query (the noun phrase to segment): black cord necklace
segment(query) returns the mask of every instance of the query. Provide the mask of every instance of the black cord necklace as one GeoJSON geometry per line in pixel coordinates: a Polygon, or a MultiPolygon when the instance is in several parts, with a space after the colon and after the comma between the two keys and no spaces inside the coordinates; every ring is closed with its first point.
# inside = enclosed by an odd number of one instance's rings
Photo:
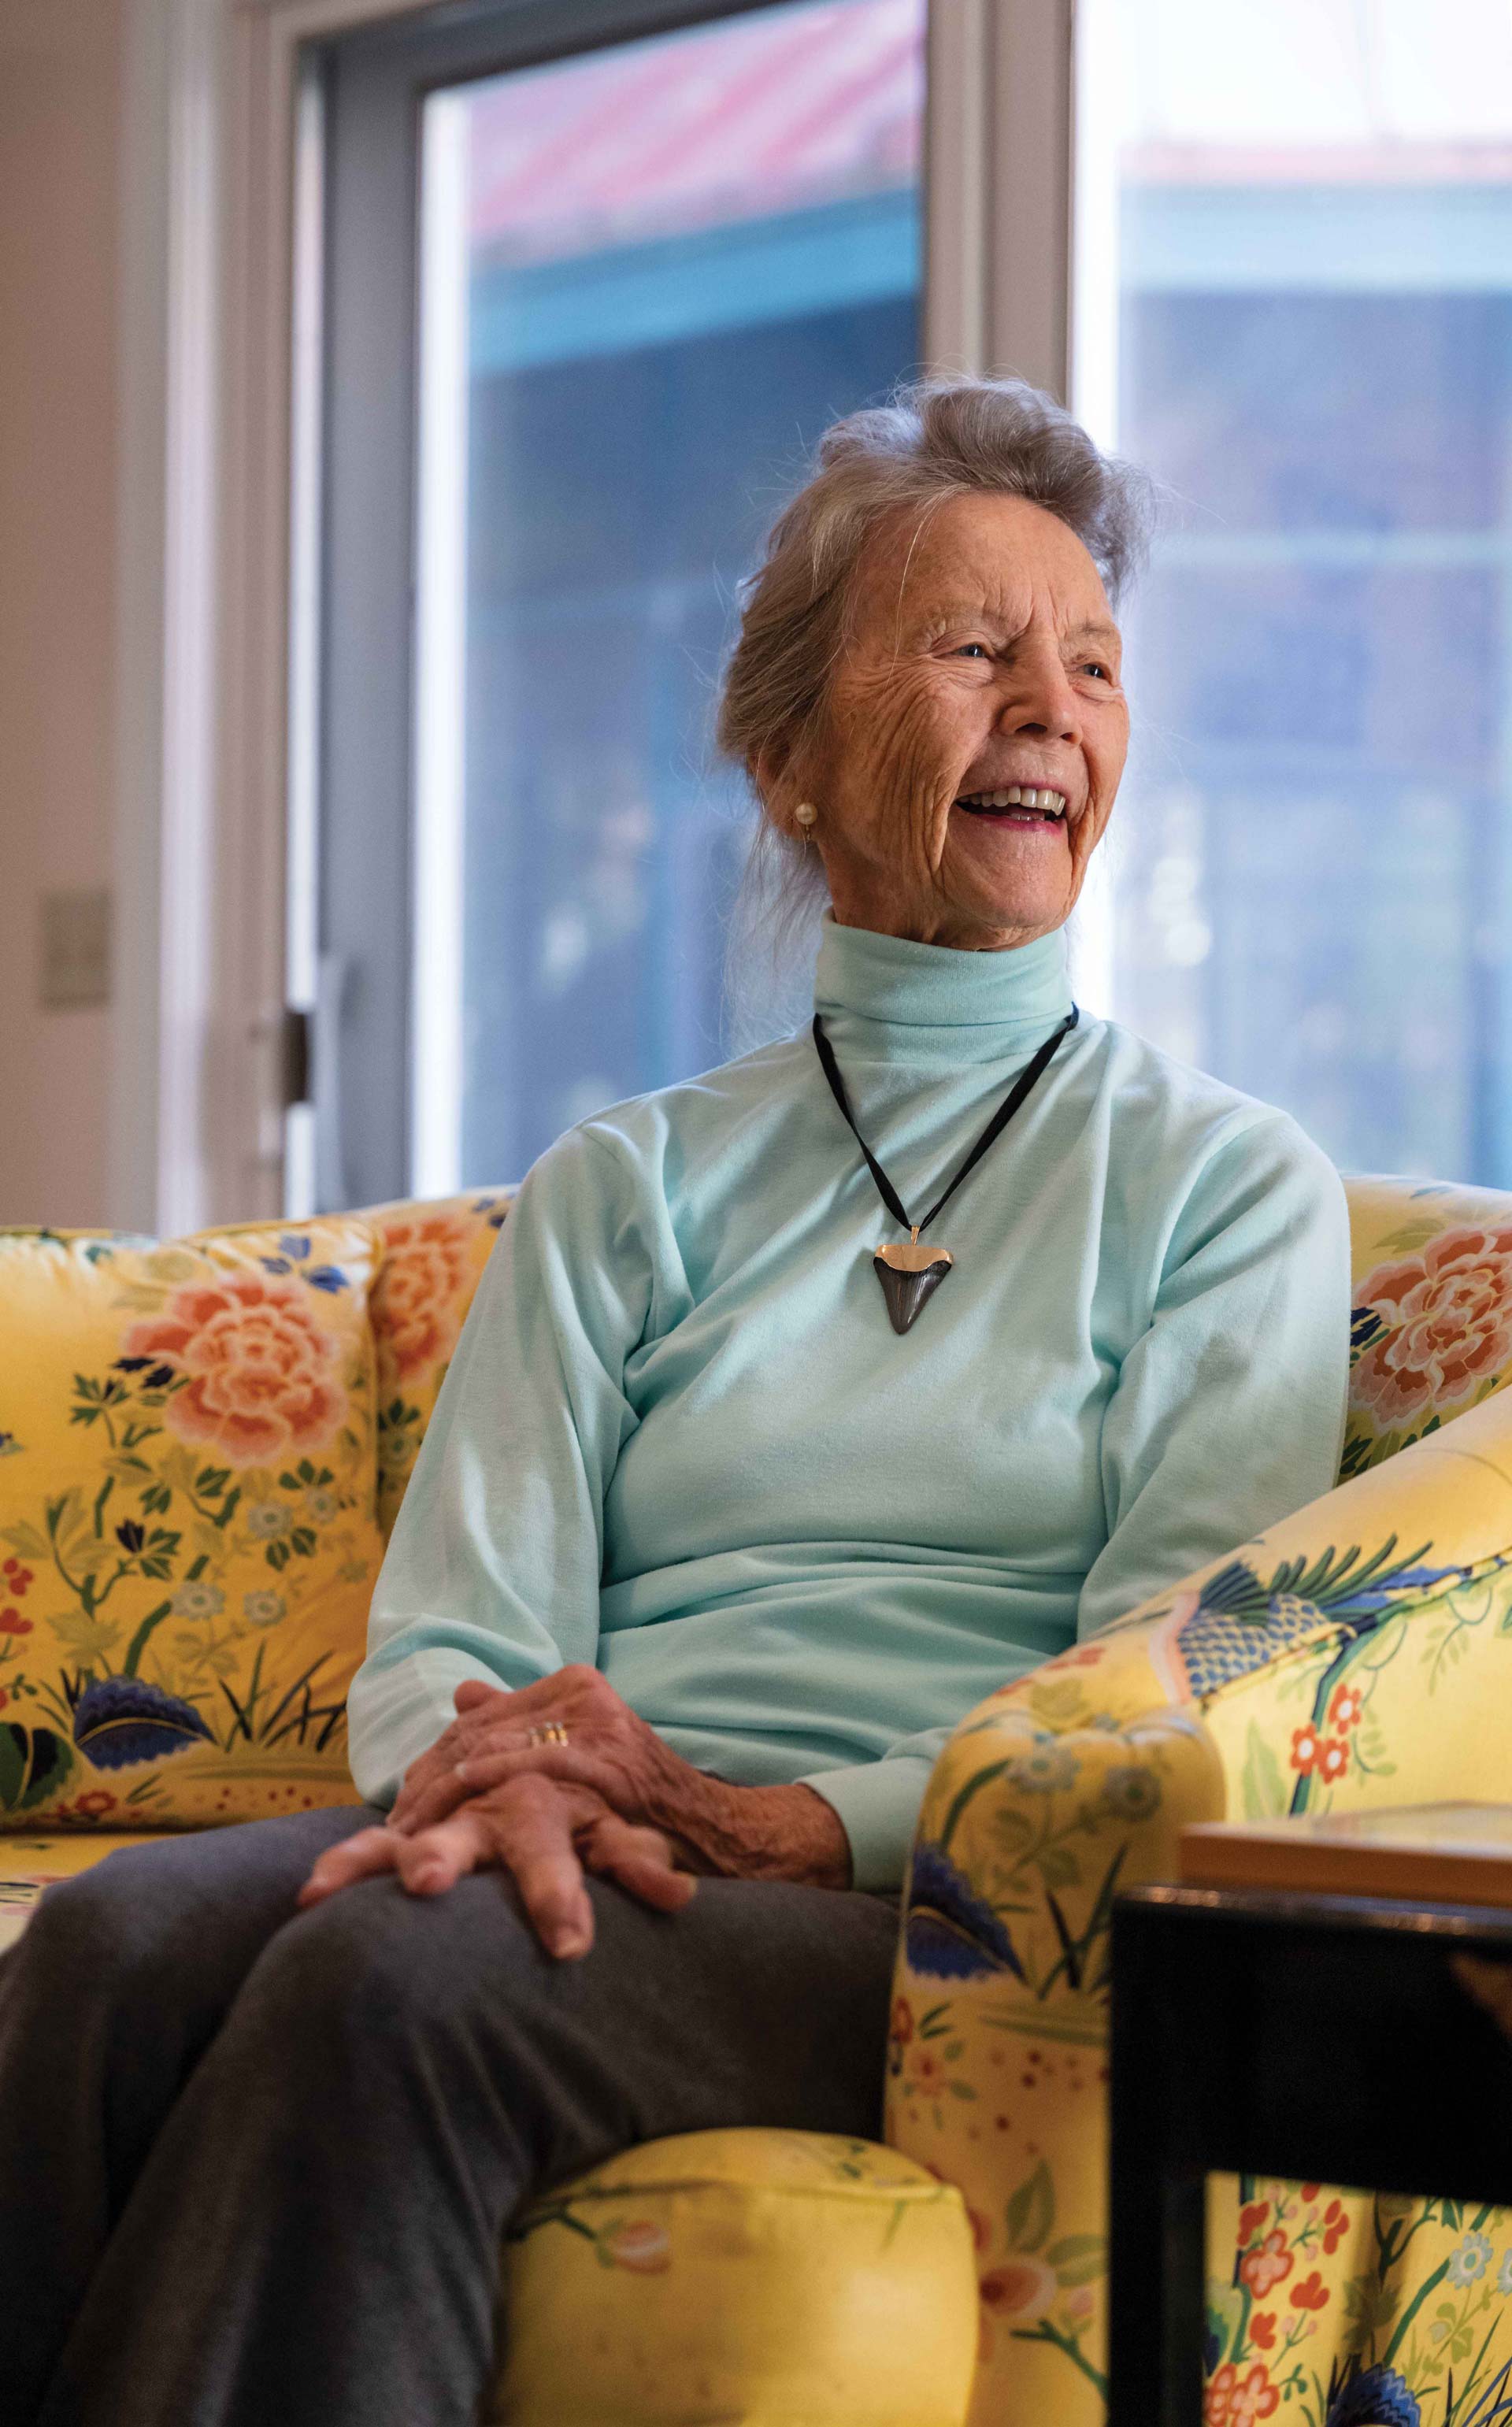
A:
{"type": "Polygon", "coordinates": [[[935,1219],[1027,1099],[1065,1038],[1078,1024],[1080,1012],[1074,1003],[1068,1016],[1042,1046],[1014,1085],[936,1202],[915,1225],[891,1182],[862,1135],[850,1107],[831,1046],[824,1034],[820,1014],[814,1014],[812,1032],[821,1067],[841,1113],[855,1137],[888,1213],[911,1233],[909,1243],[879,1246],[872,1258],[895,1333],[906,1332],[955,1261],[947,1248],[920,1245],[920,1233],[935,1219]]]}

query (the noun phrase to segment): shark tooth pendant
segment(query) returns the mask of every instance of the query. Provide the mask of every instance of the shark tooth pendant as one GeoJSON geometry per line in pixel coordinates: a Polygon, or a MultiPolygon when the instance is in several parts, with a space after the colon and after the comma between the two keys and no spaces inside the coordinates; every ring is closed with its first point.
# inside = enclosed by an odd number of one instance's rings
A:
{"type": "Polygon", "coordinates": [[[918,1227],[914,1227],[909,1244],[891,1244],[879,1246],[873,1253],[873,1266],[882,1288],[894,1331],[900,1335],[907,1331],[951,1269],[954,1259],[948,1249],[919,1244],[918,1227]]]}
{"type": "Polygon", "coordinates": [[[940,1197],[914,1226],[904,1204],[857,1127],[819,1010],[814,1013],[811,1032],[823,1074],[838,1110],[857,1142],[884,1204],[893,1219],[911,1232],[909,1243],[878,1246],[872,1259],[895,1334],[906,1333],[953,1264],[953,1256],[944,1247],[920,1246],[919,1231],[938,1215],[1030,1094],[1064,1039],[1078,1024],[1080,1014],[1074,1003],[1067,1017],[1040,1048],[1014,1085],[940,1197]]]}

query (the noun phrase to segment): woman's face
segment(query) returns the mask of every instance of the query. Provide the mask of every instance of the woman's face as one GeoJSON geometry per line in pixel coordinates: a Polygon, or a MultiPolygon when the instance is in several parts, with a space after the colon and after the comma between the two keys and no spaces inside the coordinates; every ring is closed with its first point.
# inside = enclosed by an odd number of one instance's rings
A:
{"type": "Polygon", "coordinates": [[[1082,542],[1050,512],[1019,498],[977,493],[953,498],[923,521],[910,509],[877,538],[859,567],[850,643],[831,683],[825,730],[817,749],[789,766],[773,789],[772,808],[790,832],[795,806],[808,798],[819,812],[810,833],[823,859],[837,921],[962,949],[1008,949],[1060,927],[1073,906],[1112,807],[1128,749],[1128,709],[1120,684],[1120,641],[1099,576],[1082,542]],[[1052,808],[990,803],[1016,785],[1060,795],[1052,808]]]}

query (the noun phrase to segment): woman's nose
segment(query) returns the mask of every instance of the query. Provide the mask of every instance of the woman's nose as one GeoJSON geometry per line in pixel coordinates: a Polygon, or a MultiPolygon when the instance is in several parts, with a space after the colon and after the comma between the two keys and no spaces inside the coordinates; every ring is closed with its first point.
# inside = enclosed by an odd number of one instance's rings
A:
{"type": "Polygon", "coordinates": [[[1020,733],[1078,742],[1081,733],[1081,704],[1057,649],[1047,649],[1022,659],[1013,671],[1008,693],[998,719],[999,729],[1006,733],[1020,733]]]}
{"type": "Polygon", "coordinates": [[[1059,680],[1017,686],[1013,696],[1004,703],[998,721],[1000,731],[1079,742],[1081,731],[1079,701],[1073,689],[1063,676],[1059,680]]]}

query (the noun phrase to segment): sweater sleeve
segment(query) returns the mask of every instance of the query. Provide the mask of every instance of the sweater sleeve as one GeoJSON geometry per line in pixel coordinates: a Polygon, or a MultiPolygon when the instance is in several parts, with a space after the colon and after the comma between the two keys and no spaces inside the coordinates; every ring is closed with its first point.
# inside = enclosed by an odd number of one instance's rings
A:
{"type": "Polygon", "coordinates": [[[416,1461],[372,1597],[366,1655],[351,1685],[348,1708],[352,1778],[366,1801],[391,1804],[406,1768],[451,1722],[455,1686],[469,1677],[512,1690],[571,1661],[597,1661],[604,1497],[622,1448],[637,1422],[624,1391],[625,1361],[646,1329],[653,1267],[627,1177],[611,1149],[586,1131],[571,1131],[528,1174],[483,1272],[416,1461]]]}
{"type": "Polygon", "coordinates": [[[1088,1635],[1333,1488],[1346,1413],[1350,1290],[1349,1224],[1343,1187],[1334,1167],[1289,1116],[1279,1114],[1231,1135],[1211,1153],[1178,1215],[1161,1267],[1151,1323],[1126,1356],[1102,1425],[1100,1458],[1108,1539],[1086,1575],[1079,1604],[1079,1635],[1088,1635]]]}
{"type": "Polygon", "coordinates": [[[905,1877],[913,1836],[934,1763],[953,1730],[944,1726],[896,1740],[880,1758],[807,1776],[799,1782],[821,1795],[837,1814],[851,1847],[853,1887],[876,1892],[897,1891],[905,1877]]]}

